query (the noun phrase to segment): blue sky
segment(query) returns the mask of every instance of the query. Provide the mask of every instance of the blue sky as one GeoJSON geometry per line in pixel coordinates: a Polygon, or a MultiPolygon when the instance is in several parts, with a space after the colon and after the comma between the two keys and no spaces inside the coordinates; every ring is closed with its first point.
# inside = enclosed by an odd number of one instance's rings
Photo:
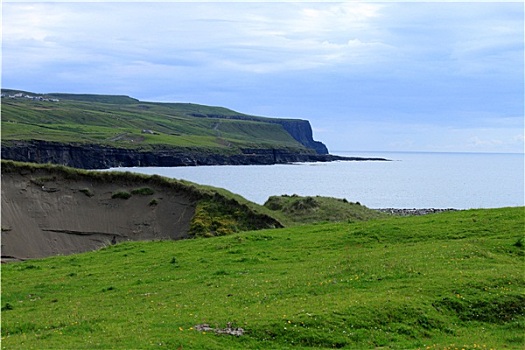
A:
{"type": "Polygon", "coordinates": [[[321,2],[161,2],[31,2],[7,0],[2,5],[2,87],[41,92],[124,94],[146,101],[189,102],[223,106],[245,113],[273,117],[309,119],[313,127],[315,138],[324,142],[333,153],[344,150],[385,151],[524,152],[524,3],[517,2],[321,2]]]}

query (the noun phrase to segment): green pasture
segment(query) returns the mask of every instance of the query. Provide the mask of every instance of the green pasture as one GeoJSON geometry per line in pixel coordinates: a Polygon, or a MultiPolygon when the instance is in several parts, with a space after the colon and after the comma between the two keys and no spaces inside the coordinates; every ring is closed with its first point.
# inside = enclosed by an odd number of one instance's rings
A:
{"type": "Polygon", "coordinates": [[[450,212],[417,217],[384,217],[358,222],[321,223],[278,229],[244,232],[226,236],[175,241],[131,242],[109,246],[94,252],[2,265],[2,349],[277,349],[341,348],[358,349],[523,349],[525,344],[524,207],[450,212]],[[213,328],[224,328],[228,323],[244,329],[244,336],[235,336],[195,330],[197,325],[208,324],[213,328]]]}
{"type": "Polygon", "coordinates": [[[306,148],[297,142],[281,125],[268,122],[269,118],[250,116],[224,108],[185,103],[161,103],[143,102],[123,96],[50,94],[45,96],[61,98],[59,102],[29,100],[25,98],[2,98],[2,141],[5,145],[10,142],[24,140],[40,140],[64,143],[78,143],[99,144],[113,147],[147,149],[162,147],[194,147],[198,149],[213,149],[215,153],[236,153],[241,148],[267,148],[299,150],[305,152],[306,148]]]}

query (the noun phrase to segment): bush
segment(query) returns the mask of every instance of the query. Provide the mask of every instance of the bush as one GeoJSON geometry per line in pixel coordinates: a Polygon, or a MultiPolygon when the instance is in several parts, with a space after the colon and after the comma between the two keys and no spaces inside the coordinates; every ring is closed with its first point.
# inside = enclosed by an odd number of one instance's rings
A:
{"type": "Polygon", "coordinates": [[[125,191],[114,192],[111,198],[114,199],[128,199],[132,196],[130,192],[125,191]]]}
{"type": "Polygon", "coordinates": [[[278,210],[282,210],[284,205],[283,200],[279,197],[275,196],[271,196],[264,204],[264,206],[271,210],[275,211],[278,210]]]}

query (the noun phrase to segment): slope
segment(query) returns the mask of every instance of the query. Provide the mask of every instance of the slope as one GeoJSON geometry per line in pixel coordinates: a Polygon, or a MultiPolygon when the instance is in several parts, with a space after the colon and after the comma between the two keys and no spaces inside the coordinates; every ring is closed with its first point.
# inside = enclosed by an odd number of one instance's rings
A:
{"type": "Polygon", "coordinates": [[[196,185],[189,182],[172,180],[160,177],[118,172],[90,172],[53,165],[40,165],[2,161],[2,195],[1,199],[2,231],[2,259],[24,259],[82,252],[99,248],[114,243],[132,240],[180,239],[203,235],[226,235],[242,230],[281,227],[281,223],[268,214],[265,209],[225,190],[196,185]]]}
{"type": "Polygon", "coordinates": [[[162,103],[144,102],[125,96],[92,95],[84,94],[53,94],[41,95],[4,89],[2,101],[2,143],[9,145],[14,141],[37,140],[70,143],[95,144],[122,148],[143,149],[153,149],[157,147],[192,147],[220,153],[238,153],[240,149],[283,149],[306,153],[316,152],[311,146],[315,146],[308,121],[265,118],[247,115],[224,108],[185,103],[162,103]]]}
{"type": "Polygon", "coordinates": [[[241,233],[231,236],[196,240],[120,243],[95,252],[4,265],[2,272],[2,346],[11,349],[103,349],[154,348],[185,349],[283,349],[329,348],[372,349],[523,349],[524,343],[523,331],[525,307],[523,265],[523,236],[524,208],[460,211],[416,217],[394,217],[358,223],[320,224],[283,229],[241,233]],[[229,324],[243,328],[244,334],[238,337],[196,329],[224,328],[229,324]]]}

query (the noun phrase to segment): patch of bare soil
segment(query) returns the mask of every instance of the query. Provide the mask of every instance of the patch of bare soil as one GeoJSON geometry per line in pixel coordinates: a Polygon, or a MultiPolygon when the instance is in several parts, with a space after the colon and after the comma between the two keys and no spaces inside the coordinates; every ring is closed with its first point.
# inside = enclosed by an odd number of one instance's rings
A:
{"type": "Polygon", "coordinates": [[[19,260],[83,252],[98,249],[106,245],[132,240],[180,239],[186,237],[195,211],[195,203],[188,197],[171,189],[148,186],[152,190],[147,193],[132,194],[128,199],[115,198],[114,193],[131,193],[142,184],[91,182],[87,180],[70,180],[58,176],[48,177],[44,174],[33,173],[29,174],[7,173],[2,175],[1,198],[1,249],[2,261],[19,260]]]}

